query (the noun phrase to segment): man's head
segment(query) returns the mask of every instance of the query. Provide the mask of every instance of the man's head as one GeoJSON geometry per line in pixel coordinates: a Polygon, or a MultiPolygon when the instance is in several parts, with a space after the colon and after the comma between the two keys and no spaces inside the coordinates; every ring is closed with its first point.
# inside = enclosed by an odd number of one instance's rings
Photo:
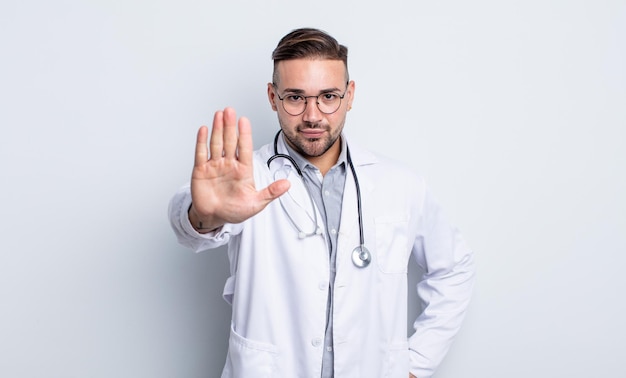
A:
{"type": "Polygon", "coordinates": [[[347,111],[351,108],[354,92],[354,82],[349,80],[347,65],[347,48],[339,44],[333,37],[322,31],[315,29],[306,28],[294,30],[281,39],[272,56],[274,60],[273,82],[268,84],[268,97],[273,110],[277,112],[280,125],[288,144],[323,171],[335,163],[340,151],[340,136],[344,126],[347,111]]]}
{"type": "Polygon", "coordinates": [[[272,58],[274,62],[273,82],[277,85],[280,79],[277,70],[278,63],[285,60],[301,59],[322,60],[339,60],[343,62],[346,72],[345,82],[349,82],[348,67],[348,48],[338,43],[336,39],[323,31],[312,28],[303,28],[294,30],[283,37],[279,42],[272,54],[272,58]]]}

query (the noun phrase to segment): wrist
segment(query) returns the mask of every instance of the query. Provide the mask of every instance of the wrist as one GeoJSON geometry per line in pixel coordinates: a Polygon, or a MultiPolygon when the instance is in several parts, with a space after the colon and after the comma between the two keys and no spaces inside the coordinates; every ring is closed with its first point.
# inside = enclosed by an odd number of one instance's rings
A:
{"type": "Polygon", "coordinates": [[[189,207],[188,212],[188,218],[193,228],[200,233],[208,233],[214,231],[222,225],[215,225],[205,219],[203,219],[200,217],[192,203],[189,207]]]}

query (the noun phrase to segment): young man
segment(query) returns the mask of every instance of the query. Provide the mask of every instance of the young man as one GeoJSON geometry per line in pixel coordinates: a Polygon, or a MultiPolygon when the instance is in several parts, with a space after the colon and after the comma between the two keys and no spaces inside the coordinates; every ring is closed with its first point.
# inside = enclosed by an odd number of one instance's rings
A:
{"type": "Polygon", "coordinates": [[[470,298],[474,274],[472,253],[456,230],[448,224],[419,176],[399,165],[349,143],[342,131],[354,98],[355,85],[347,73],[347,49],[326,33],[315,29],[296,29],[282,38],[273,54],[274,65],[273,82],[266,86],[270,105],[277,113],[280,130],[274,142],[253,152],[250,124],[246,118],[238,118],[231,107],[215,113],[208,147],[208,129],[202,126],[198,132],[192,180],[171,199],[169,210],[171,224],[180,242],[198,252],[228,244],[231,275],[225,284],[224,297],[232,306],[232,321],[227,360],[222,377],[429,377],[442,360],[460,326],[470,298]],[[411,254],[425,272],[417,289],[423,308],[414,323],[415,333],[408,338],[406,333],[408,264],[411,254]]]}

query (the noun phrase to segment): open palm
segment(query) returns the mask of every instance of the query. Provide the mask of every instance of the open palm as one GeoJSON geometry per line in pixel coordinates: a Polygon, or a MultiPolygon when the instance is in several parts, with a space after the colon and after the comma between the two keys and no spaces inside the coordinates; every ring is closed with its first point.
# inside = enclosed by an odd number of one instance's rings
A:
{"type": "Polygon", "coordinates": [[[192,206],[189,215],[193,226],[201,231],[214,229],[226,223],[239,223],[255,215],[267,206],[270,202],[286,192],[289,188],[289,182],[285,180],[278,180],[262,190],[256,191],[253,173],[253,145],[250,122],[246,117],[240,118],[238,123],[234,109],[228,107],[222,111],[217,111],[214,116],[209,145],[207,149],[208,128],[204,125],[198,130],[194,165],[191,181],[192,206]]]}

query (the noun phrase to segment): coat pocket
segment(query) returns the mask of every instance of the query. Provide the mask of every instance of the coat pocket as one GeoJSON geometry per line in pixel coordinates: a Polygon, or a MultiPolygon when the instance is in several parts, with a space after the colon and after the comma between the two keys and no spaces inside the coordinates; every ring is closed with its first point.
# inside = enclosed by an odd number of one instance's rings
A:
{"type": "Polygon", "coordinates": [[[406,378],[409,374],[409,355],[408,342],[400,342],[395,344],[390,345],[385,359],[384,377],[389,378],[406,378]]]}
{"type": "Polygon", "coordinates": [[[235,378],[246,377],[272,378],[277,377],[277,369],[276,365],[278,354],[278,348],[274,345],[255,341],[245,338],[237,333],[231,325],[227,361],[221,378],[231,377],[235,378]]]}
{"type": "Polygon", "coordinates": [[[408,268],[408,261],[410,254],[410,246],[408,240],[408,217],[401,215],[396,216],[390,216],[378,217],[375,219],[376,251],[376,259],[379,269],[384,273],[406,273],[408,268]]]}

